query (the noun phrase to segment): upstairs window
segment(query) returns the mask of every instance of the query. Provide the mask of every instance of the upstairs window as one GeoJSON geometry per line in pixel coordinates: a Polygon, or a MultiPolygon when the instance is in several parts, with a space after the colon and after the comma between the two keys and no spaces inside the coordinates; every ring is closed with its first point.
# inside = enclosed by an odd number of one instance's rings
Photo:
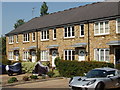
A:
{"type": "Polygon", "coordinates": [[[13,44],[14,42],[14,36],[9,36],[9,44],[13,44]]]}
{"type": "Polygon", "coordinates": [[[44,30],[46,31],[41,31],[41,40],[49,40],[49,30],[44,30]]]}
{"type": "Polygon", "coordinates": [[[94,35],[100,35],[109,34],[109,22],[107,21],[104,21],[100,22],[96,22],[94,25],[94,35]]]}
{"type": "Polygon", "coordinates": [[[32,40],[34,43],[35,39],[35,33],[36,32],[32,33],[32,40]]]}
{"type": "Polygon", "coordinates": [[[117,19],[116,22],[116,33],[120,33],[120,19],[117,19]]]}
{"type": "Polygon", "coordinates": [[[25,34],[23,36],[23,41],[25,42],[29,42],[29,33],[25,34]]]}
{"type": "Polygon", "coordinates": [[[84,24],[80,25],[80,37],[84,37],[84,25],[82,25],[84,24]]]}
{"type": "Polygon", "coordinates": [[[65,38],[74,37],[75,36],[74,33],[74,26],[67,26],[69,27],[65,27],[64,30],[64,36],[65,38]]]}
{"type": "Polygon", "coordinates": [[[110,53],[109,49],[94,49],[94,58],[96,61],[109,62],[110,58],[109,60],[109,51],[110,53]]]}
{"type": "Polygon", "coordinates": [[[56,29],[54,29],[53,32],[53,40],[57,39],[56,38],[56,29]]]}
{"type": "Polygon", "coordinates": [[[16,35],[16,43],[18,43],[18,35],[16,35]]]}

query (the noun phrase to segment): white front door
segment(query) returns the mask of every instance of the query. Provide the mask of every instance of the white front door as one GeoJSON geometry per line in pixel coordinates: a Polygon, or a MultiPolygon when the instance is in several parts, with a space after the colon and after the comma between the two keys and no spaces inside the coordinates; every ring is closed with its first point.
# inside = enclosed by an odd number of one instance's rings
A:
{"type": "Polygon", "coordinates": [[[52,50],[52,67],[55,67],[55,59],[57,56],[57,50],[52,50]]]}
{"type": "Polygon", "coordinates": [[[19,59],[19,51],[16,51],[15,53],[16,61],[20,60],[19,59]]]}
{"type": "Polygon", "coordinates": [[[85,59],[85,49],[79,49],[78,53],[79,57],[78,55],[79,61],[84,61],[85,59]]]}
{"type": "Polygon", "coordinates": [[[32,62],[35,62],[36,60],[36,56],[35,51],[30,52],[32,53],[32,62]]]}

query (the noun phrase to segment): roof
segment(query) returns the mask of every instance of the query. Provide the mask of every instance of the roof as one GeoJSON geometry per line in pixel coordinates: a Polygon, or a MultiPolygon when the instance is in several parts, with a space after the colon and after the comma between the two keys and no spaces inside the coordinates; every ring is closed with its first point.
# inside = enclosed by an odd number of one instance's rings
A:
{"type": "Polygon", "coordinates": [[[76,22],[80,22],[88,20],[103,18],[113,16],[120,15],[118,8],[119,6],[119,2],[97,2],[99,3],[88,4],[83,6],[75,7],[77,8],[72,8],[68,10],[61,11],[47,15],[31,19],[31,20],[22,25],[8,33],[5,35],[15,34],[19,33],[26,32],[38,29],[40,30],[44,28],[57,26],[59,25],[63,25],[76,22]]]}

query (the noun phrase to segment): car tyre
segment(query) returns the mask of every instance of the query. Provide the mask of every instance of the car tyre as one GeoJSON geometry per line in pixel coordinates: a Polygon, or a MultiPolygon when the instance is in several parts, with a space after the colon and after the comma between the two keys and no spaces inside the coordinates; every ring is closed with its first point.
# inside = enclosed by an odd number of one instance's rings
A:
{"type": "Polygon", "coordinates": [[[96,87],[95,90],[105,90],[105,86],[104,83],[100,82],[99,82],[96,87]]]}

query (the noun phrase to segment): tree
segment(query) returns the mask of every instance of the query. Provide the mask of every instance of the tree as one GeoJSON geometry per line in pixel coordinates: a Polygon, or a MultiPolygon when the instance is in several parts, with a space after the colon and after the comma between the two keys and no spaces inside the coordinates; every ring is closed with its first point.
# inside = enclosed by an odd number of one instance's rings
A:
{"type": "Polygon", "coordinates": [[[3,54],[1,55],[6,55],[6,37],[5,36],[1,36],[0,39],[0,55],[3,54]]]}
{"type": "Polygon", "coordinates": [[[25,23],[24,19],[21,19],[17,20],[17,21],[14,25],[14,27],[15,29],[25,23]]]}
{"type": "Polygon", "coordinates": [[[40,12],[41,16],[48,15],[50,13],[47,13],[48,9],[48,7],[46,3],[47,2],[43,2],[42,6],[41,7],[41,11],[40,12]]]}

